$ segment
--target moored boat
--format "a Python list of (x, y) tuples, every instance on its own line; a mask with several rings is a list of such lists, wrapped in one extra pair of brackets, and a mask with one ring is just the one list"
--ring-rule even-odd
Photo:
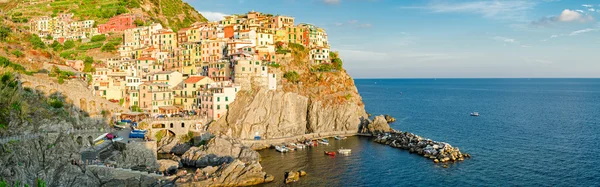
[(280, 152), (284, 153), (289, 151), (289, 149), (288, 149), (284, 146), (275, 146), (275, 149), (279, 152)]
[(335, 136), (334, 138), (337, 140), (342, 140), (348, 138), (344, 136)]
[(325, 145), (329, 145), (329, 142), (323, 141), (319, 140), (321, 141), (318, 141), (318, 143)]
[(333, 151), (324, 151), (325, 156), (326, 155), (334, 156), (337, 154)]
[(347, 149), (341, 148), (342, 149), (338, 149), (338, 153), (343, 154), (350, 154), (351, 153), (351, 149)]
[(303, 149), (307, 147), (305, 144), (298, 144), (296, 145), (297, 149)]
[(479, 116), (479, 113), (478, 112), (474, 112), (469, 114), (472, 116)]

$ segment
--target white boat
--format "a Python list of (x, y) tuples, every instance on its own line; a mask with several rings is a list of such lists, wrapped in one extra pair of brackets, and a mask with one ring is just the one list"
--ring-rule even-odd
[(299, 149), (303, 149), (307, 147), (305, 144), (298, 144), (295, 146)]
[(109, 133), (105, 133), (95, 139), (94, 138), (93, 142), (96, 142), (105, 138)]
[(335, 136), (334, 138), (337, 140), (342, 140), (348, 138), (344, 136)]
[(289, 148), (288, 150), (285, 146), (275, 146), (275, 149), (280, 152), (285, 153), (285, 152), (289, 152)]
[(479, 116), (479, 113), (478, 112), (474, 112), (469, 114), (472, 116)]
[(329, 142), (321, 141), (320, 140), (318, 141), (320, 144), (329, 145)]
[(342, 149), (338, 149), (338, 153), (343, 154), (350, 154), (351, 153), (351, 149), (347, 149), (341, 148)]

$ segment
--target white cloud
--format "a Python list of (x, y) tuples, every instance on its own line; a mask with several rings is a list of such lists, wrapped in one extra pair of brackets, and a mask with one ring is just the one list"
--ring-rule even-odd
[(565, 22), (585, 22), (592, 21), (595, 19), (591, 16), (587, 15), (587, 16), (577, 11), (569, 10), (570, 9), (566, 9), (561, 12), (561, 13), (557, 18), (558, 21)]
[(594, 12), (597, 11), (593, 8), (589, 8), (588, 11)]
[(584, 4), (581, 6), (588, 8), (595, 7), (593, 5), (585, 4)]
[(217, 21), (222, 20), (224, 16), (228, 16), (228, 14), (223, 13), (219, 12), (203, 11), (199, 11), (202, 15), (210, 21)]
[(508, 43), (518, 43), (518, 41), (514, 39), (505, 37), (498, 36), (491, 38), (494, 39), (494, 40), (503, 42)]
[(322, 0), (323, 2), (323, 3), (332, 5), (341, 3), (341, 0)]
[(345, 24), (338, 22), (334, 23), (335, 26), (342, 26)]
[(450, 3), (443, 1), (435, 1), (425, 6), (417, 7), (402, 7), (400, 8), (419, 9), (424, 9), (429, 10), (436, 13), (465, 13), (478, 14), (483, 16), (487, 18), (502, 19), (525, 20), (527, 11), (533, 9), (537, 4), (537, 2), (531, 1), (520, 0), (502, 1), (494, 0), (492, 1), (476, 1), (472, 2)]
[(594, 21), (594, 17), (590, 15), (585, 15), (585, 11), (581, 10), (576, 10), (564, 9), (559, 16), (555, 16), (545, 17), (540, 19), (536, 21), (532, 21), (530, 25), (537, 26), (550, 26), (554, 24), (556, 22), (575, 22), (584, 23)]
[(355, 24), (359, 21), (357, 20), (349, 20), (348, 23), (351, 24)]
[(569, 36), (574, 36), (585, 33), (591, 32), (598, 31), (598, 29), (586, 28), (588, 29), (585, 29), (574, 31), (570, 33), (569, 32)]

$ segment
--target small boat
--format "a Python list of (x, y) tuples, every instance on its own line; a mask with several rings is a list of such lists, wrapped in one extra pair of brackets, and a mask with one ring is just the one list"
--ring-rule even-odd
[(289, 148), (288, 150), (285, 146), (276, 146), (275, 149), (279, 152), (286, 153), (284, 152), (289, 152)]
[(320, 143), (325, 145), (329, 145), (329, 142), (323, 141), (317, 141)]
[(298, 149), (303, 149), (307, 147), (305, 144), (297, 144), (296, 147)]
[(478, 112), (474, 112), (469, 114), (472, 116), (479, 116), (479, 113)]
[(337, 140), (342, 140), (348, 138), (344, 136), (335, 136), (334, 138)]
[(350, 154), (351, 153), (351, 149), (347, 149), (341, 148), (342, 149), (338, 149), (338, 153), (343, 154)]
[(333, 151), (324, 151), (325, 156), (326, 155), (334, 156), (337, 154)]
[(291, 144), (283, 147), (287, 148), (289, 151), (295, 151), (297, 147), (296, 148), (295, 144)]

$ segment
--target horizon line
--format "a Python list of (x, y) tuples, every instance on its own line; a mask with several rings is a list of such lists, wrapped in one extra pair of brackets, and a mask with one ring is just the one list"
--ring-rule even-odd
[(352, 78), (355, 79), (600, 79), (600, 77), (359, 77), (357, 78)]

